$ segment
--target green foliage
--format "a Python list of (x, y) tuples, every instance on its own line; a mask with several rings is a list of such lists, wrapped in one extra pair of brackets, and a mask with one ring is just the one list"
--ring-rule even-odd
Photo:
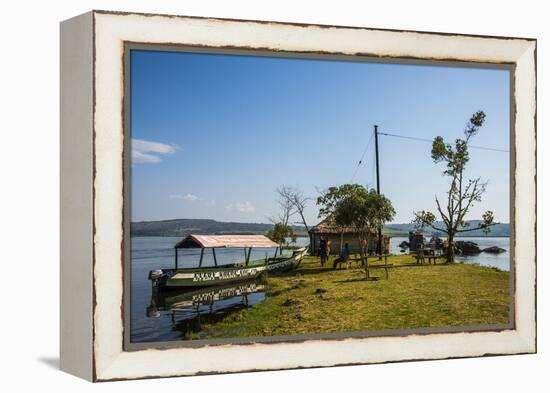
[(437, 163), (442, 162), (446, 162), (447, 168), (444, 172), (445, 175), (452, 176), (460, 174), (469, 160), (468, 148), (467, 145), (470, 138), (476, 135), (483, 124), (486, 116), (483, 111), (478, 111), (473, 114), (466, 126), (464, 131), (465, 139), (456, 139), (454, 148), (449, 144), (444, 142), (443, 138), (441, 136), (437, 136), (433, 141), (431, 154), (432, 159)]
[(286, 224), (282, 223), (276, 223), (272, 229), (267, 232), (267, 237), (281, 246), (287, 244), (287, 238), (290, 238), (292, 242), (296, 242), (296, 236), (293, 231), (292, 227)]
[(483, 229), (483, 232), (486, 234), (490, 233), (491, 230), (490, 226), (493, 225), (494, 217), (494, 216), (493, 212), (488, 210), (482, 215), (483, 221), (480, 225), (479, 223), (479, 228)]
[(320, 207), (319, 212), (319, 218), (327, 217), (334, 213), (337, 204), (347, 197), (365, 188), (358, 184), (345, 184), (341, 186), (333, 186), (328, 188), (321, 196), (317, 198), (317, 203)]
[[(363, 246), (366, 247), (368, 237), (378, 228), (382, 228), (387, 221), (391, 221), (395, 215), (395, 211), (390, 200), (383, 195), (379, 194), (373, 189), (369, 190), (362, 186), (357, 184), (346, 184), (339, 187), (331, 187), (323, 195), (318, 198), (317, 203), (321, 206), (320, 211), (320, 215), (330, 216), (334, 221), (336, 225), (346, 227), (353, 227), (357, 232)], [(362, 253), (367, 252), (362, 247)]]
[(494, 225), (492, 212), (488, 211), (483, 214), (483, 220), (474, 228), (469, 228), (470, 223), (465, 220), (466, 215), (475, 203), (480, 202), (486, 190), (487, 183), (481, 182), (480, 178), (466, 180), (463, 175), (465, 167), (469, 160), (468, 145), (470, 138), (476, 135), (484, 123), (486, 116), (483, 111), (477, 111), (471, 116), (464, 130), (465, 139), (456, 139), (454, 146), (445, 142), (440, 135), (435, 138), (432, 145), (431, 156), (435, 163), (446, 163), (446, 168), (442, 173), (450, 178), (449, 189), (447, 193), (447, 203), (444, 207), (436, 196), (436, 203), (438, 212), (444, 227), (439, 227), (435, 225), (437, 217), (434, 213), (427, 211), (415, 212), (414, 224), (419, 228), (428, 227), (446, 234), (451, 245), (447, 250), (447, 261), (452, 262), (454, 258), (454, 248), (452, 244), (454, 238), (458, 233), (481, 230), (486, 234), (490, 231), (490, 226)]
[(368, 190), (360, 184), (346, 184), (338, 187), (331, 187), (321, 196), (317, 200), (317, 204), (321, 206), (319, 216), (322, 217), (331, 216), (337, 225), (354, 227), (360, 230), (369, 230), (381, 227), (388, 221), (393, 219), (395, 212), (390, 200), (383, 195), (377, 193), (374, 189)]
[(393, 219), (395, 212), (390, 200), (383, 195), (377, 193), (374, 189), (368, 190), (363, 187), (357, 189), (342, 199), (335, 205), (334, 213), (334, 219), (337, 225), (354, 227), (360, 230), (368, 231), (383, 227), (384, 223)]
[(472, 136), (474, 136), (482, 126), (484, 123), (486, 116), (486, 114), (482, 111), (478, 111), (473, 114), (468, 123), (465, 130), (465, 135), (467, 140)]
[(436, 216), (432, 213), (431, 212), (422, 210), (422, 211), (413, 213), (416, 215), (413, 221), (413, 224), (418, 228), (422, 228), (426, 226), (432, 226), (434, 225), (436, 220)]

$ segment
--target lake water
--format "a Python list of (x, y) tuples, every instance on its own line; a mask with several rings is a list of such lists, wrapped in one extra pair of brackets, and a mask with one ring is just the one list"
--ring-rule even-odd
[[(261, 302), (265, 297), (261, 283), (253, 282), (222, 288), (191, 292), (179, 291), (171, 291), (166, 295), (152, 297), (151, 281), (147, 279), (150, 270), (174, 267), (174, 245), (182, 238), (178, 237), (132, 237), (131, 242), (131, 315), (130, 330), (131, 342), (148, 342), (181, 340), (193, 335), (201, 337), (201, 323), (221, 319), (228, 314)], [(235, 263), (244, 260), (244, 251), (240, 249), (217, 249), (216, 258), (219, 265)], [(178, 263), (180, 267), (195, 267), (199, 265), (200, 249), (179, 249), (178, 254)], [(251, 260), (264, 258), (274, 254), (274, 249), (252, 249)], [(213, 254), (206, 249), (203, 260), (203, 266), (214, 266)], [(291, 254), (289, 250), (283, 254)]]
[[(174, 245), (182, 238), (178, 237), (133, 237), (131, 241), (131, 311), (130, 338), (131, 342), (150, 342), (184, 340), (191, 337), (202, 338), (201, 324), (206, 322), (211, 323), (222, 319), (230, 313), (254, 306), (265, 299), (264, 286), (259, 282), (247, 282), (224, 288), (212, 288), (193, 292), (171, 291), (164, 295), (153, 297), (148, 275), (150, 270), (174, 267)], [(495, 245), (508, 251), (498, 255), (483, 253), (476, 256), (456, 257), (457, 261), (496, 267), (502, 270), (510, 270), (509, 238), (457, 238), (457, 240), (475, 241), (481, 249)], [(237, 249), (220, 250), (216, 252), (218, 264), (227, 264), (243, 261), (245, 251)], [(179, 267), (193, 267), (198, 266), (200, 250), (180, 249), (178, 253)], [(253, 249), (251, 259), (260, 259), (273, 254), (274, 249)], [(391, 253), (400, 254), (399, 244), (408, 237), (393, 237), (390, 242)], [(212, 254), (205, 251), (203, 266), (214, 266)], [(306, 246), (309, 242), (309, 238), (297, 238), (296, 246)]]

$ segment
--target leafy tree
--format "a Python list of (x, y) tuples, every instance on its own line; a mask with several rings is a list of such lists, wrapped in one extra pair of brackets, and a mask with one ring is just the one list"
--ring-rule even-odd
[(319, 216), (324, 217), (331, 216), (336, 225), (344, 227), (352, 227), (358, 235), (360, 242), (360, 254), (363, 259), (368, 251), (368, 243), (369, 237), (387, 222), (393, 219), (395, 212), (390, 200), (383, 195), (379, 194), (373, 189), (369, 190), (362, 186), (357, 184), (346, 184), (339, 187), (331, 187), (322, 195), (317, 200), (318, 205), (321, 205)]
[(364, 187), (358, 184), (345, 184), (340, 186), (333, 186), (322, 192), (320, 196), (317, 199), (317, 203), (320, 207), (319, 214), (319, 218), (324, 218), (329, 216), (333, 214), (336, 208), (337, 204), (347, 197), (357, 192), (361, 192), (361, 190), (364, 190)]
[(464, 218), (475, 203), (480, 202), (487, 186), (487, 182), (482, 182), (480, 177), (466, 180), (464, 176), (464, 169), (469, 160), (468, 145), (470, 139), (476, 135), (484, 123), (486, 115), (483, 111), (476, 111), (469, 120), (464, 131), (465, 139), (456, 139), (454, 145), (445, 142), (440, 135), (435, 138), (432, 145), (431, 157), (435, 163), (445, 163), (446, 167), (442, 174), (450, 178), (449, 190), (447, 191), (446, 206), (442, 206), (436, 195), (435, 199), (438, 213), (445, 227), (440, 228), (435, 225), (436, 215), (428, 211), (415, 212), (414, 222), (418, 228), (429, 227), (435, 230), (447, 234), (446, 262), (454, 262), (455, 251), (454, 238), (460, 233), (482, 229), (486, 233), (490, 232), (490, 226), (494, 225), (492, 211), (487, 211), (482, 215), (483, 220), (474, 228), (469, 228), (469, 224)]
[(296, 242), (296, 236), (293, 231), (291, 227), (287, 224), (281, 223), (276, 223), (273, 228), (268, 231), (267, 236), (268, 238), (277, 243), (281, 247), (287, 244), (287, 239), (290, 238), (292, 242)]

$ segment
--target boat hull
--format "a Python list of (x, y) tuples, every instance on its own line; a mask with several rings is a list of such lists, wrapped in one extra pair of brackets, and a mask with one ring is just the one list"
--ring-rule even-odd
[(155, 289), (173, 289), (191, 287), (203, 287), (219, 285), (224, 285), (244, 281), (253, 280), (265, 273), (272, 273), (291, 270), (298, 266), (306, 252), (305, 248), (295, 251), (292, 256), (285, 258), (275, 258), (262, 265), (218, 267), (201, 268), (193, 269), (163, 269), (159, 276), (153, 279), (153, 285)]

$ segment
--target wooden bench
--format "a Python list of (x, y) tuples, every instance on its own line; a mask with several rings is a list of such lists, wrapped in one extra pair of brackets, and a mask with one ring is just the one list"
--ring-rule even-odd
[[(378, 280), (380, 277), (373, 277), (370, 273), (370, 269), (377, 269), (381, 268), (385, 269), (385, 273), (386, 279), (389, 279), (389, 269), (394, 267), (393, 264), (387, 264), (389, 254), (383, 254), (381, 255), (368, 255), (363, 258), (359, 257), (351, 257), (344, 261), (333, 262), (333, 267), (336, 269), (338, 265), (346, 264), (346, 267), (348, 270), (353, 262), (357, 262), (362, 269), (361, 270), (365, 275), (366, 280)], [(384, 259), (384, 264), (370, 264), (368, 260), (373, 258), (380, 259)]]
[(372, 255), (367, 257), (367, 258), (371, 257), (372, 258), (377, 258), (378, 260), (383, 259), (384, 261), (384, 265), (387, 265), (387, 261), (388, 257), (390, 254), (382, 254), (380, 255)]
[(335, 268), (335, 269), (339, 266), (346, 264), (346, 269), (348, 269), (350, 268), (352, 263), (355, 262), (356, 262), (362, 266), (363, 264), (363, 258), (358, 257), (354, 258), (351, 258), (351, 257), (344, 261), (336, 261), (336, 259), (333, 263), (333, 268)]
[(369, 267), (369, 258), (384, 259), (384, 265), (373, 265), (370, 267), (393, 267), (393, 265), (388, 265), (387, 261), (390, 254), (383, 254), (381, 255), (368, 255), (363, 258), (359, 257), (349, 258), (345, 261), (338, 261), (333, 263), (334, 269), (339, 265), (346, 264), (346, 268), (349, 269), (354, 261), (355, 262), (362, 267), (365, 267), (365, 263)]
[(433, 262), (434, 266), (435, 265), (437, 261), (438, 258), (444, 258), (445, 256), (430, 249), (418, 249), (414, 255), (417, 264), (421, 264), (427, 260), (429, 265)]

